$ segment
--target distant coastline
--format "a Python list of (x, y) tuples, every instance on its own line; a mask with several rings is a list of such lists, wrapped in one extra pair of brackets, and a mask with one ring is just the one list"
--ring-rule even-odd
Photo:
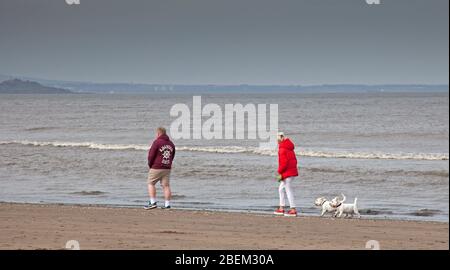
[[(241, 84), (235, 85), (213, 84), (150, 84), (128, 83), (107, 83), (85, 82), (50, 80), (45, 79), (16, 76), (8, 76), (0, 74), (0, 82), (6, 80), (10, 81), (15, 80), (38, 83), (42, 86), (59, 90), (65, 93), (104, 93), (115, 94), (138, 93), (142, 94), (149, 93), (253, 93), (269, 93), (273, 92), (282, 93), (383, 93), (432, 92), (449, 93), (449, 85), (441, 84), (380, 84), (376, 85), (360, 84), (332, 84), (310, 85), (263, 85)], [(0, 94), (2, 92), (0, 87)]]

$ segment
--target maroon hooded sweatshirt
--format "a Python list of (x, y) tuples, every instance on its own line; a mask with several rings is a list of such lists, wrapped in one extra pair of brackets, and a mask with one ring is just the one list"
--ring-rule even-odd
[(148, 157), (148, 164), (149, 168), (154, 169), (171, 169), (172, 162), (174, 158), (175, 154), (175, 147), (167, 135), (164, 134), (159, 136), (153, 143), (149, 150)]

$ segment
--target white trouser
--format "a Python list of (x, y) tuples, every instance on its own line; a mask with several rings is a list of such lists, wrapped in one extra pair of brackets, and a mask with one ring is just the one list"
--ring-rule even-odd
[(289, 203), (289, 204), (291, 208), (295, 208), (296, 206), (294, 200), (294, 194), (291, 185), (291, 181), (295, 178), (293, 177), (289, 177), (280, 182), (279, 189), (280, 205), (281, 207), (285, 207), (286, 206), (285, 193), (286, 193)]

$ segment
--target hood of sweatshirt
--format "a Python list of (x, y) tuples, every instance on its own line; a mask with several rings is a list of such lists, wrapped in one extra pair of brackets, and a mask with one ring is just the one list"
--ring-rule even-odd
[(280, 142), (279, 144), (279, 148), (283, 148), (289, 150), (294, 150), (295, 147), (291, 140), (288, 138), (286, 138), (286, 139)]

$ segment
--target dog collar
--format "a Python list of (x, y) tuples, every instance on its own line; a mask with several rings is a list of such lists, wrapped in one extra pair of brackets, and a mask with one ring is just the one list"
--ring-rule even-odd
[(324, 203), (328, 201), (326, 200), (324, 200), (321, 205), (322, 207)]
[(339, 204), (334, 207), (336, 208), (342, 205), (342, 203), (339, 203)]

